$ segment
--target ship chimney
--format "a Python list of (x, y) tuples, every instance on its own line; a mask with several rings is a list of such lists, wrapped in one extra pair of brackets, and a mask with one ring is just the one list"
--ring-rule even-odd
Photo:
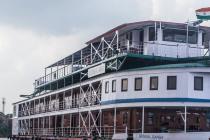
[(5, 115), (5, 102), (6, 104), (5, 98), (2, 98), (2, 111)]

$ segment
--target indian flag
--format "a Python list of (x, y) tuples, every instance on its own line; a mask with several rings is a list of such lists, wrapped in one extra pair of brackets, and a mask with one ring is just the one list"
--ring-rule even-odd
[(205, 20), (210, 20), (210, 7), (206, 7), (208, 8), (204, 8), (198, 9), (196, 11), (196, 15), (198, 19)]

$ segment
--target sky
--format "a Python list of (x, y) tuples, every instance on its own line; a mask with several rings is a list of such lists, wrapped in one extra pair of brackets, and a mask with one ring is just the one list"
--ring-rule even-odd
[[(195, 14), (195, 10), (202, 7), (206, 7), (210, 6), (210, 0), (0, 0), (0, 91), (0, 98), (6, 98), (6, 113), (12, 113), (12, 103), (20, 100), (19, 94), (31, 94), (34, 89), (33, 84), (35, 79), (44, 75), (44, 68), (56, 61), (76, 51), (85, 46), (85, 42), (98, 35), (114, 27), (124, 23), (148, 20), (156, 20), (180, 22), (185, 22), (189, 20), (196, 20)], [(0, 103), (0, 111), (2, 110), (2, 106)], [(209, 25), (210, 23), (203, 23)]]

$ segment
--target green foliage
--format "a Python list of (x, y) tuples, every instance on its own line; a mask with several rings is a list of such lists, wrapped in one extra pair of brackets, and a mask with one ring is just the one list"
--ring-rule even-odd
[(4, 118), (0, 118), (0, 137), (7, 137), (11, 135), (11, 120), (10, 120), (6, 118), (2, 119)]

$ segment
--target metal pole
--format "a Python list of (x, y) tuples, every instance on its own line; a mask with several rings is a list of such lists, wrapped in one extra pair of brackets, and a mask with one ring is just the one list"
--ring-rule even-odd
[[(102, 46), (102, 58), (106, 57), (103, 55), (105, 55), (104, 52), (104, 48), (105, 40), (104, 42), (105, 38), (103, 37), (101, 38)], [(99, 51), (99, 53), (100, 53), (100, 52)]]
[(157, 29), (157, 25), (155, 20), (155, 42), (157, 39), (157, 34), (156, 36)]
[(100, 136), (101, 138), (102, 130), (102, 110), (100, 108)]
[(145, 109), (144, 111), (144, 106), (142, 106), (142, 133), (144, 133), (144, 113)]
[(185, 119), (184, 122), (184, 131), (186, 134), (187, 130), (187, 107), (185, 105), (185, 112), (184, 116), (185, 114), (184, 119)]
[[(56, 79), (58, 79), (58, 70), (59, 69), (58, 62), (57, 63), (57, 68), (56, 75)], [(56, 84), (57, 82), (57, 90), (58, 88), (58, 80), (57, 80)]]
[(119, 48), (119, 37), (118, 33), (119, 33), (117, 29), (116, 33), (117, 37), (117, 52)]
[(90, 47), (91, 45), (91, 61), (90, 61), (92, 64), (93, 60), (93, 54), (92, 43), (91, 43)]
[(189, 57), (189, 48), (188, 44), (189, 38), (188, 39), (189, 32), (188, 34), (189, 27), (187, 22), (187, 32), (186, 36), (187, 34), (186, 40), (187, 50), (186, 54), (187, 52), (187, 57)]
[(116, 106), (114, 109), (114, 135), (116, 132)]
[(49, 124), (48, 129), (49, 127), (49, 131), (47, 131), (49, 136), (50, 134), (48, 133), (52, 131), (50, 131), (51, 126), (51, 122), (50, 117), (49, 115), (48, 117), (49, 121), (48, 119)]

